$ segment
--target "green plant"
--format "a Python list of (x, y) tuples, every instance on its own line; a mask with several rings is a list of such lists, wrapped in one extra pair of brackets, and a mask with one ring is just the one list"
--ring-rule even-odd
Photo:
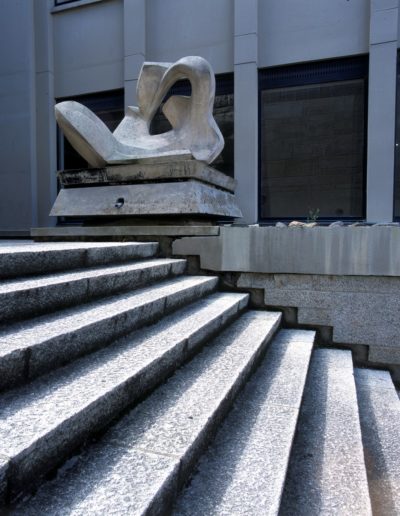
[(320, 213), (320, 209), (318, 208), (315, 209), (309, 208), (307, 220), (307, 223), (317, 222)]

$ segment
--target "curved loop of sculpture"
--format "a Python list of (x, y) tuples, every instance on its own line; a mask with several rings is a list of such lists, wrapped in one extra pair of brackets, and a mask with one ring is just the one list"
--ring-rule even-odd
[[(138, 107), (128, 106), (125, 117), (112, 134), (106, 126), (96, 115), (83, 105), (73, 101), (61, 102), (55, 106), (56, 118), (66, 137), (77, 151), (94, 167), (102, 167), (108, 164), (124, 163), (147, 157), (173, 156), (179, 154), (191, 154), (196, 159), (210, 164), (220, 153), (224, 145), (224, 139), (213, 117), (212, 112), (215, 94), (215, 78), (211, 67), (205, 59), (194, 55), (180, 59), (175, 63), (155, 63), (145, 62), (142, 67), (138, 81), (137, 91)], [(160, 135), (150, 135), (149, 130), (152, 119), (172, 85), (180, 79), (187, 79), (191, 82), (192, 93), (190, 97), (180, 96), (171, 96), (163, 107), (163, 111), (173, 129)]]

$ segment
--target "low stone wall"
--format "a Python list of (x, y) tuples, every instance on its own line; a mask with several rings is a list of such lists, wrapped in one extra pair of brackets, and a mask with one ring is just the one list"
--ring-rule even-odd
[(332, 327), (332, 343), (365, 345), (369, 347), (368, 360), (374, 363), (400, 364), (400, 277), (356, 276), (340, 276), (240, 273), (235, 286), (244, 289), (263, 288), (265, 305), (272, 307), (292, 307), (297, 309), (297, 324), (304, 325), (327, 326)]
[(175, 254), (198, 254), (203, 268), (217, 271), (230, 271), (276, 273), (350, 275), (400, 276), (400, 227), (395, 226), (325, 227), (306, 228), (302, 227), (264, 227), (252, 226), (246, 227), (222, 226), (218, 237), (213, 238), (181, 239), (174, 244)]
[(269, 307), (297, 308), (297, 323), (303, 325), (332, 327), (332, 343), (347, 345), (368, 345), (368, 360), (374, 363), (400, 365), (400, 227), (376, 226), (373, 227), (297, 228), (254, 227), (221, 227), (219, 236), (179, 239), (173, 243), (173, 255), (199, 255), (201, 269), (234, 274), (234, 287), (241, 289), (263, 289), (263, 303)]

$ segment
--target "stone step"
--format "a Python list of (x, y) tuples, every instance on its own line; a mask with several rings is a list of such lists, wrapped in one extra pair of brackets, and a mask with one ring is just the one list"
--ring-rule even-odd
[(290, 515), (311, 516), (325, 514), (338, 514), (342, 516), (367, 515), (372, 514), (363, 450), (351, 352), (343, 350), (327, 349), (317, 349), (312, 357), (296, 434), (294, 442), (280, 510), (280, 516)]
[(184, 482), (214, 433), (219, 423), (228, 411), (236, 395), (261, 357), (269, 341), (277, 329), (281, 314), (259, 311), (246, 313), (207, 346), (201, 353), (179, 370), (150, 396), (127, 415), (98, 441), (60, 470), (56, 479), (44, 485), (33, 499), (24, 502), (12, 513), (25, 515), (70, 513), (79, 514), (167, 514), (177, 490)]
[(71, 272), (54, 273), (49, 275), (4, 281), (0, 286), (0, 323), (30, 317), (80, 303), (85, 303), (98, 297), (110, 295), (134, 289), (168, 277), (183, 274), (186, 266), (186, 260), (158, 259), (150, 259), (145, 261), (138, 261), (131, 263), (83, 269)]
[(75, 448), (80, 446), (93, 432), (97, 432), (129, 406), (166, 378), (174, 369), (196, 352), (202, 343), (237, 315), (247, 305), (248, 295), (228, 293), (213, 295), (167, 317), (145, 331), (138, 331), (103, 349), (35, 381), (28, 385), (2, 395), (0, 399), (0, 456), (8, 459), (8, 469), (6, 473), (7, 494), (13, 496), (58, 464)]
[(400, 402), (389, 372), (369, 369), (356, 369), (355, 374), (362, 435), (372, 508), (375, 515), (400, 515)]
[(5, 246), (0, 246), (0, 278), (20, 277), (26, 275), (41, 274), (54, 271), (63, 271), (71, 269), (89, 267), (152, 257), (157, 253), (159, 243), (124, 243), (102, 242), (66, 242), (64, 243), (36, 243)]
[(313, 331), (289, 330), (281, 330), (272, 343), (262, 364), (241, 394), (217, 435), (215, 441), (200, 461), (197, 473), (192, 478), (189, 486), (179, 498), (173, 512), (177, 515), (193, 515), (204, 516), (212, 514), (241, 515), (274, 515), (278, 514), (292, 443), (294, 436), (315, 335)]
[(25, 382), (66, 363), (79, 356), (101, 347), (121, 336), (139, 327), (157, 320), (165, 314), (179, 307), (210, 293), (216, 288), (218, 281), (216, 277), (184, 276), (165, 281), (130, 293), (125, 293), (72, 308), (65, 309), (48, 316), (42, 316), (9, 327), (0, 331), (0, 389), (8, 388)]

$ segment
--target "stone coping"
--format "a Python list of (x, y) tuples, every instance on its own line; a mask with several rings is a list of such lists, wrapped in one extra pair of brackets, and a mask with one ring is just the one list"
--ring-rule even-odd
[(236, 272), (310, 274), (335, 275), (355, 275), (400, 276), (400, 228), (395, 226), (377, 226), (290, 228), (247, 226), (249, 227), (220, 226), (220, 236), (214, 237), (181, 238), (173, 243), (173, 254), (177, 256), (186, 255), (199, 255), (201, 268), (214, 271)]
[(163, 160), (159, 158), (158, 161), (149, 159), (134, 163), (123, 165), (108, 166), (104, 168), (99, 168), (59, 171), (58, 176), (62, 186), (67, 188), (88, 185), (105, 184), (123, 184), (168, 181), (178, 181), (194, 179), (234, 193), (236, 180), (216, 170), (204, 163), (193, 159), (188, 159), (188, 155), (184, 155), (178, 159), (175, 155), (175, 160)]
[(31, 228), (31, 238), (50, 238), (75, 237), (79, 238), (86, 237), (109, 237), (150, 236), (166, 236), (170, 237), (193, 236), (218, 236), (220, 228), (217, 226), (182, 226), (178, 225), (162, 226), (158, 225), (148, 226), (126, 226), (121, 225), (117, 226), (75, 226), (55, 227)]

